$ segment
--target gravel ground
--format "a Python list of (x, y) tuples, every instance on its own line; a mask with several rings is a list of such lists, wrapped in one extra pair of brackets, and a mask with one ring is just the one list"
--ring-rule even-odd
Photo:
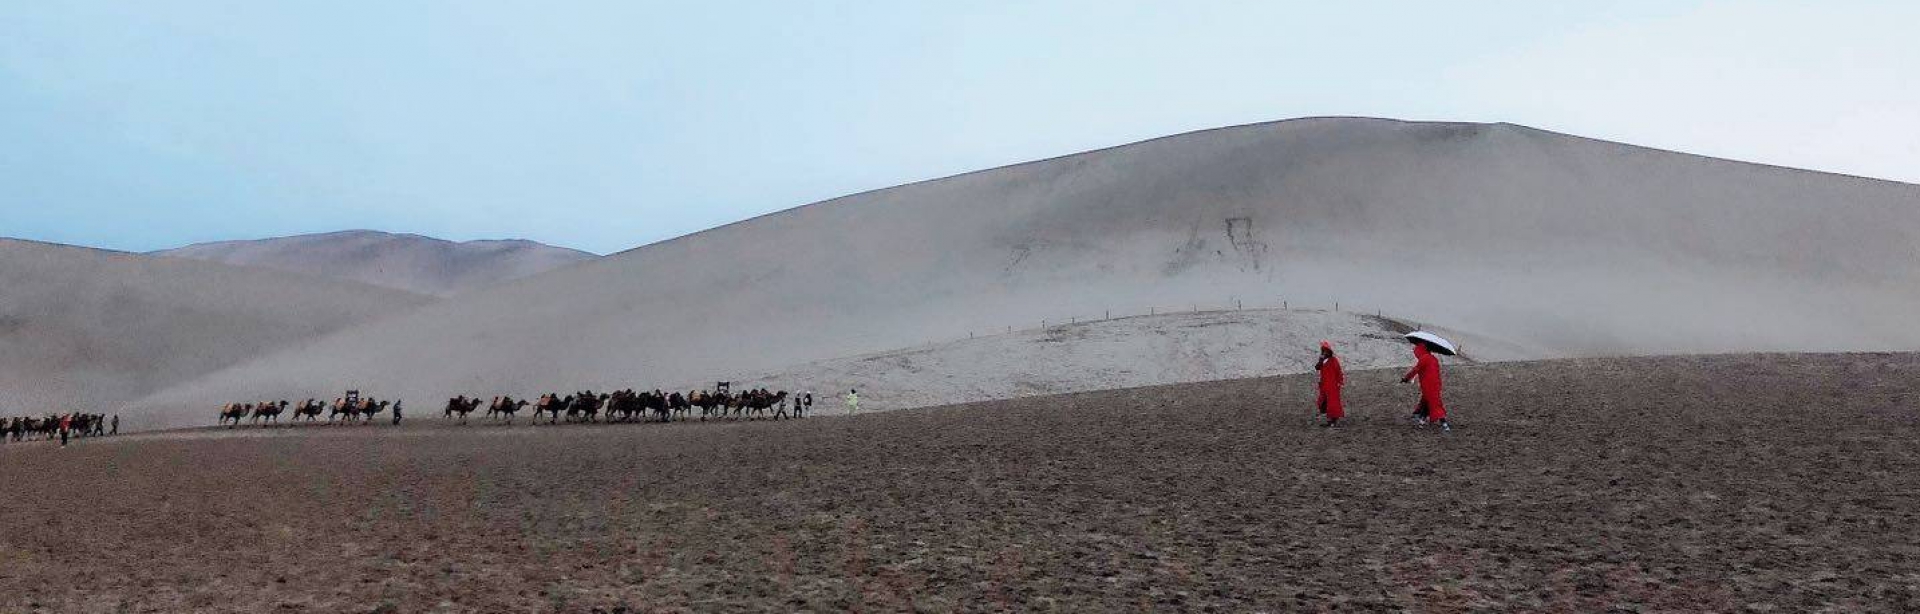
[(1384, 370), (1350, 373), (1351, 425), (1329, 431), (1312, 425), (1310, 380), (1300, 376), (1130, 389), (806, 421), (577, 426), (316, 427), (185, 431), (84, 441), (64, 450), (42, 443), (0, 445), (0, 611), (108, 612), (761, 611), (1608, 611), (1915, 611), (1920, 597), (1920, 356), (1908, 354), (1722, 356), (1506, 363), (1451, 368), (1448, 400), (1459, 426), (1450, 435), (1405, 424), (1415, 392)]

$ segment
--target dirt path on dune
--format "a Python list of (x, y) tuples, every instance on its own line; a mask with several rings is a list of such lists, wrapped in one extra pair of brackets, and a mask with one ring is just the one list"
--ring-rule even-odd
[(1311, 426), (1311, 381), (1290, 377), (1105, 392), (801, 422), (600, 426), (239, 430), (89, 440), (64, 450), (45, 445), (0, 446), (0, 612), (709, 611), (1565, 611), (1912, 611), (1920, 604), (1920, 358), (1912, 354), (1625, 359), (1489, 365), (1449, 370), (1449, 404), (1460, 425), (1449, 436), (1404, 425), (1415, 392), (1384, 371), (1351, 373), (1352, 426), (1328, 431)]

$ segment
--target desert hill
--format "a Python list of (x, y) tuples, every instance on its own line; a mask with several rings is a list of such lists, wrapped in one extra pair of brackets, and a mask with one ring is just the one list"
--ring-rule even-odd
[(858, 194), (775, 213), (498, 286), (479, 296), (437, 304), (329, 336), (312, 347), (250, 362), (134, 403), (150, 425), (197, 424), (200, 407), (234, 395), (321, 396), (350, 386), (408, 399), (723, 379), (1039, 322), (1192, 303), (1329, 307), (1333, 303), (1468, 332), (1547, 356), (1920, 348), (1920, 329), (1909, 322), (1920, 292), (1920, 186), (1714, 159), (1563, 135), (1514, 125), (1317, 118), (1209, 130)]
[(261, 267), (337, 278), (442, 297), (528, 276), (595, 258), (594, 254), (522, 240), (489, 240), (456, 242), (416, 235), (357, 230), (266, 239), (203, 243), (152, 253), (156, 255)]
[(146, 394), (269, 351), (288, 348), (355, 323), (412, 309), (433, 301), (430, 297), (370, 285), (242, 267), (0, 238), (0, 416), (73, 410), (106, 411)]

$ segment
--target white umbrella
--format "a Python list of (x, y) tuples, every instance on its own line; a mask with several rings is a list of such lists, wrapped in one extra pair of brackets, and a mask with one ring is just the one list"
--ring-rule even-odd
[(1408, 339), (1424, 343), (1432, 350), (1445, 355), (1453, 356), (1458, 354), (1457, 346), (1447, 339), (1426, 331), (1416, 331), (1403, 335)]

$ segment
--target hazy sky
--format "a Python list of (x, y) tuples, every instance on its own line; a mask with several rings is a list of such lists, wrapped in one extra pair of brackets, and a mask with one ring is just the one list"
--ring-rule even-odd
[(1920, 183), (1920, 2), (1131, 2), (544, 2), (0, 0), (0, 235), (140, 251), (207, 240), (371, 228), (463, 239), (517, 236), (607, 253), (847, 193), (1203, 128), (1312, 115), (1363, 115), (1415, 119), (1499, 121), (1711, 155)]

